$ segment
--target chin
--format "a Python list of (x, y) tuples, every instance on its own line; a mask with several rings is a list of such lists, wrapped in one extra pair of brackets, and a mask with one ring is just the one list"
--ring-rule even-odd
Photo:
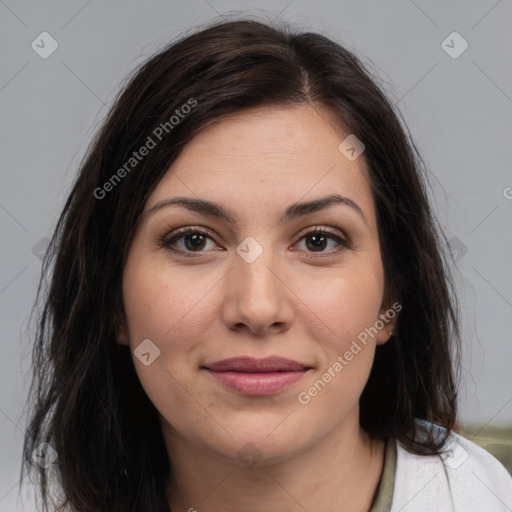
[[(252, 468), (256, 463), (259, 468), (273, 465), (283, 461), (304, 450), (314, 443), (314, 435), (303, 422), (299, 425), (292, 418), (293, 412), (287, 420), (285, 415), (276, 419), (275, 414), (267, 421), (253, 421), (250, 417), (245, 420), (238, 421), (236, 426), (223, 424), (225, 429), (233, 436), (223, 435), (223, 441), (216, 443), (213, 449), (227, 458), (239, 465)], [(211, 444), (211, 437), (207, 440)]]

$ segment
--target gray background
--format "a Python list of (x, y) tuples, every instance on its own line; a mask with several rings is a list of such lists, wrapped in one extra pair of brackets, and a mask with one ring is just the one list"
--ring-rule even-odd
[[(464, 368), (461, 391), (462, 422), (512, 424), (512, 271), (512, 178), (511, 166), (512, 114), (512, 4), (510, 0), (452, 1), (369, 1), (299, 0), (239, 2), (225, 0), (159, 1), (29, 1), (0, 0), (0, 69), (1, 149), (0, 225), (2, 245), (0, 256), (0, 307), (2, 323), (2, 356), (0, 360), (0, 511), (34, 510), (16, 503), (25, 415), (23, 408), (27, 392), (30, 339), (27, 326), (41, 267), (40, 255), (44, 248), (44, 238), (50, 235), (87, 144), (118, 89), (121, 80), (158, 47), (184, 31), (221, 15), (240, 13), (271, 19), (277, 15), (294, 25), (323, 33), (354, 50), (381, 78), (390, 97), (397, 104), (432, 174), (432, 196), (438, 216), (457, 254), (456, 277), (463, 315)], [(43, 31), (49, 32), (60, 47), (44, 60), (30, 46)], [(458, 58), (452, 58), (440, 44), (455, 30), (470, 44)], [(459, 41), (447, 39), (452, 52), (461, 48)]]

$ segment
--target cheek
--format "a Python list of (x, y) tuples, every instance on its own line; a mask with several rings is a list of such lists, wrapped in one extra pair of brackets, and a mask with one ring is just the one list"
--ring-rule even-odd
[(305, 287), (299, 291), (300, 296), (305, 298), (304, 302), (307, 307), (303, 309), (303, 314), (309, 319), (302, 324), (309, 330), (310, 338), (322, 343), (326, 352), (344, 351), (357, 336), (368, 328), (374, 325), (379, 318), (383, 291), (380, 273), (368, 268), (360, 272), (349, 271), (340, 273), (336, 278), (330, 276), (319, 282), (312, 288), (310, 283), (304, 283)]
[(376, 331), (372, 329), (379, 317), (382, 295), (381, 273), (376, 269), (366, 267), (365, 271), (357, 272), (340, 272), (336, 279), (331, 278), (319, 283), (315, 293), (308, 292), (307, 306), (302, 313), (305, 319), (302, 324), (307, 330), (308, 338), (314, 341), (316, 347), (320, 349), (321, 358), (316, 369), (301, 391), (303, 392), (301, 403), (310, 403), (308, 410), (322, 415), (336, 403), (337, 414), (333, 414), (332, 420), (335, 422), (357, 403), (371, 370), (375, 351)]
[[(158, 410), (166, 417), (174, 417), (173, 410), (187, 411), (194, 415), (196, 400), (191, 400), (188, 390), (193, 389), (198, 367), (201, 362), (200, 356), (205, 343), (205, 335), (211, 328), (218, 313), (211, 301), (215, 294), (215, 286), (220, 285), (218, 276), (209, 276), (204, 273), (179, 272), (168, 264), (148, 260), (146, 263), (127, 268), (124, 298), (128, 323), (129, 341), (133, 357), (135, 369), (142, 386)], [(159, 354), (149, 366), (145, 366), (137, 357), (135, 351), (141, 342), (147, 338), (159, 349)], [(197, 388), (194, 392), (195, 399), (203, 402), (203, 390)]]
[(183, 272), (173, 271), (172, 267), (149, 262), (139, 265), (134, 273), (128, 266), (124, 290), (124, 300), (130, 335), (134, 345), (138, 340), (148, 338), (153, 340), (157, 344), (170, 344), (178, 346), (183, 339), (181, 335), (186, 326), (187, 338), (194, 338), (196, 333), (203, 332), (208, 320), (205, 310), (207, 294), (215, 286), (215, 280), (211, 279), (204, 275), (200, 279)]
[[(129, 342), (133, 357), (135, 369), (142, 386), (158, 411), (166, 417), (171, 417), (179, 424), (173, 411), (179, 410), (185, 419), (189, 414), (196, 414), (195, 407), (196, 401), (203, 402), (200, 390), (194, 394), (196, 399), (191, 401), (188, 390), (193, 387), (195, 364), (198, 360), (195, 355), (204, 343), (204, 335), (212, 321), (212, 304), (208, 303), (209, 293), (218, 281), (204, 276), (200, 278), (173, 271), (171, 267), (148, 261), (143, 264), (139, 262), (137, 268), (127, 265), (125, 285), (123, 290), (125, 307), (128, 322)], [(134, 352), (142, 341), (147, 339), (151, 340), (160, 352), (151, 364), (146, 366), (138, 359)]]

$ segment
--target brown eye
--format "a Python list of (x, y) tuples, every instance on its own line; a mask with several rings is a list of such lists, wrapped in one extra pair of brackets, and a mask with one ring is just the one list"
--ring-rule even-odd
[(179, 237), (184, 239), (184, 243), (186, 248), (193, 251), (198, 250), (204, 248), (206, 236), (200, 233), (194, 233), (187, 235), (183, 235)]
[[(350, 243), (338, 236), (322, 228), (323, 229), (316, 229), (304, 235), (301, 240), (305, 240), (305, 250), (309, 252), (327, 254), (338, 252), (346, 248), (350, 248)], [(327, 250), (330, 242), (334, 242), (334, 246), (331, 250)]]
[(324, 250), (327, 244), (329, 238), (324, 235), (315, 233), (316, 234), (309, 235), (305, 238), (309, 241), (306, 244), (307, 247), (313, 251), (319, 251)]
[(191, 228), (184, 228), (175, 231), (161, 240), (161, 246), (176, 252), (187, 253), (191, 253), (195, 252), (198, 253), (204, 252), (208, 240), (214, 241), (206, 232)]

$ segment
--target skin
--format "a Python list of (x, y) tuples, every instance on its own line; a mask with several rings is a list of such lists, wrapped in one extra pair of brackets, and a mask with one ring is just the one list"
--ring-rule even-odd
[[(372, 438), (359, 426), (359, 399), (371, 370), (376, 345), (386, 343), (397, 317), (387, 323), (307, 405), (299, 403), (298, 394), (309, 389), (348, 349), (360, 333), (380, 319), (391, 306), (383, 303), (384, 280), (375, 209), (363, 155), (350, 162), (337, 148), (348, 133), (321, 107), (306, 104), (292, 107), (255, 109), (234, 115), (204, 129), (187, 145), (148, 198), (128, 256), (123, 277), (123, 297), (127, 322), (120, 332), (119, 343), (131, 346), (132, 353), (143, 340), (150, 339), (161, 353), (148, 367), (134, 356), (134, 364), (142, 386), (160, 414), (162, 430), (173, 472), (166, 489), (172, 511), (298, 511), (311, 510), (358, 512), (369, 510), (380, 480), (384, 457), (384, 442)], [(235, 356), (265, 357), (278, 355), (313, 367), (297, 383), (266, 398), (246, 396), (221, 386), (201, 365)], [(173, 205), (149, 214), (148, 210), (161, 200), (178, 196), (200, 198), (221, 203), (240, 218), (233, 226), (220, 219)], [(336, 205), (287, 222), (277, 221), (289, 204), (320, 198), (335, 193), (349, 198), (359, 206), (364, 217), (348, 205)], [(175, 242), (175, 247), (193, 256), (175, 254), (158, 240), (185, 225), (209, 232), (198, 250), (185, 236)], [(319, 226), (352, 243), (347, 249), (329, 237), (316, 251), (308, 232)], [(250, 264), (235, 250), (250, 235), (264, 251)], [(260, 460), (251, 467), (236, 456), (253, 444)]]

